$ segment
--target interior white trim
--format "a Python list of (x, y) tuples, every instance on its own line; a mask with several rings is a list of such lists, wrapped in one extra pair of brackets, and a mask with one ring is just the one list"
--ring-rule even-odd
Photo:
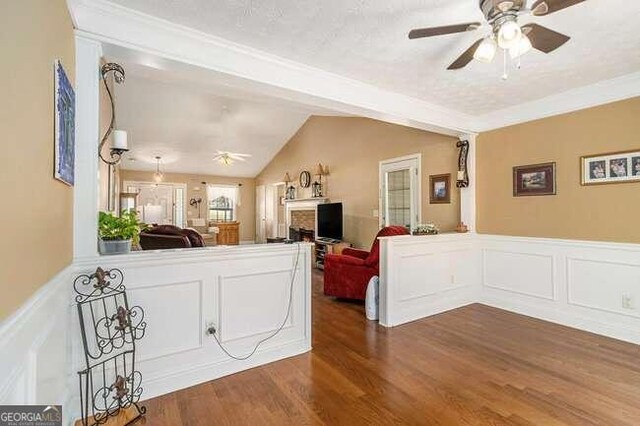
[[(394, 326), (472, 303), (480, 303), (576, 328), (635, 343), (640, 343), (640, 244), (634, 244), (488, 235), (469, 233), (419, 237), (405, 236), (381, 238), (380, 323), (385, 326)], [(623, 307), (624, 297), (630, 298), (632, 307)]]
[[(66, 267), (48, 281), (15, 312), (0, 324), (0, 404), (57, 404), (68, 405), (71, 394), (75, 388), (70, 388), (67, 380), (69, 371), (68, 357), (71, 337), (67, 327), (69, 319), (67, 309), (71, 294), (69, 287), (72, 265)], [(68, 411), (62, 410), (67, 425), (71, 418)]]
[(640, 71), (616, 78), (581, 87), (529, 102), (492, 112), (478, 117), (475, 125), (471, 126), (477, 131), (481, 132), (571, 112), (634, 97), (640, 96)]
[(569, 112), (640, 95), (640, 72), (630, 74), (571, 90), (552, 96), (481, 115), (470, 115), (421, 100), (378, 88), (368, 84), (276, 56), (127, 8), (104, 0), (67, 0), (79, 34), (116, 46), (132, 49), (148, 57), (159, 57), (198, 66), (236, 78), (246, 87), (251, 86), (271, 95), (349, 114), (358, 115), (455, 136), (489, 130)]
[(273, 55), (118, 5), (102, 0), (68, 0), (71, 12), (77, 25), (78, 33), (102, 42), (135, 50), (145, 54), (193, 65), (258, 84), (271, 95), (349, 114), (358, 115), (454, 136), (474, 131), (465, 125), (472, 122), (471, 116), (421, 100), (378, 88), (368, 84)]

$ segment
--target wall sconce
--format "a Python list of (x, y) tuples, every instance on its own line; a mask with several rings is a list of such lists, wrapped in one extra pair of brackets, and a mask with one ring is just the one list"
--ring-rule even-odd
[(328, 168), (320, 163), (319, 162), (314, 171), (314, 174), (319, 177), (319, 181), (315, 181), (312, 185), (312, 197), (316, 198), (324, 196), (323, 195), (322, 176), (328, 175)]
[(459, 148), (458, 169), (456, 181), (456, 187), (461, 188), (465, 188), (469, 186), (469, 178), (467, 170), (467, 161), (469, 146), (469, 142), (465, 140), (461, 140), (457, 142), (456, 147)]
[(292, 181), (288, 172), (286, 172), (284, 177), (283, 179), (285, 183), (285, 199), (287, 200), (291, 200), (295, 199), (295, 189), (293, 186), (288, 184)]
[(202, 202), (202, 198), (198, 197), (199, 198), (191, 198), (189, 202), (189, 205), (193, 207), (197, 207), (198, 211), (198, 218), (201, 218), (201, 214), (200, 205)]
[[(120, 161), (123, 154), (128, 151), (127, 132), (120, 130), (114, 130), (115, 118), (115, 108), (113, 98), (110, 90), (108, 86), (106, 78), (109, 72), (114, 72), (114, 81), (119, 84), (125, 82), (125, 73), (123, 68), (117, 63), (107, 63), (101, 67), (101, 75), (110, 101), (111, 111), (111, 119), (110, 124), (99, 145), (99, 156), (102, 161), (111, 166), (117, 165)], [(110, 158), (104, 158), (102, 151), (104, 146), (112, 132), (113, 134), (113, 143), (109, 152)]]

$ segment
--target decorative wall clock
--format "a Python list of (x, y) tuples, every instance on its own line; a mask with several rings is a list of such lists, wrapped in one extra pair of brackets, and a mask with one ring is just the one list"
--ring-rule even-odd
[(311, 180), (311, 176), (309, 171), (304, 170), (300, 173), (299, 180), (300, 186), (303, 188), (307, 188), (310, 186)]

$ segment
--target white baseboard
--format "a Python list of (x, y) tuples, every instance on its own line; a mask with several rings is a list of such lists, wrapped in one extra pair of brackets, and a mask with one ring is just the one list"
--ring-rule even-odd
[(154, 376), (144, 378), (144, 400), (149, 399), (205, 382), (226, 376), (245, 370), (308, 352), (312, 349), (308, 340), (299, 340), (257, 352), (254, 356), (244, 361), (237, 361), (230, 358), (218, 359), (214, 361), (192, 366), (180, 366), (170, 371), (165, 371)]

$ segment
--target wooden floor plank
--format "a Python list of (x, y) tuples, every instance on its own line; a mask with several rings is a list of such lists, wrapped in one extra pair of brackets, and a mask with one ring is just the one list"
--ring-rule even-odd
[(148, 412), (141, 425), (377, 425), (401, 424), (422, 425), (512, 425), (516, 426), (611, 425), (639, 425), (640, 419), (640, 346), (634, 345), (478, 304), (472, 305), (391, 329), (365, 319), (363, 304), (335, 300), (322, 295), (322, 274), (314, 270), (313, 319), (313, 348), (312, 352), (236, 374), (146, 401)]

